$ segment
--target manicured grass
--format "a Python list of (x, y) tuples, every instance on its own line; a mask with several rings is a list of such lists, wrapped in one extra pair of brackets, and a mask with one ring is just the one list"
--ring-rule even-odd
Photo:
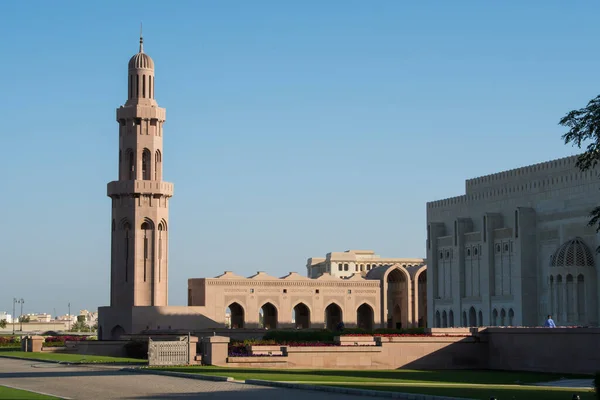
[(5, 399), (17, 400), (21, 399), (36, 400), (56, 400), (60, 398), (56, 397), (43, 395), (23, 390), (15, 389), (3, 386), (0, 385), (0, 399), (4, 400)]
[(0, 352), (0, 357), (15, 357), (25, 359), (32, 359), (64, 362), (81, 364), (102, 363), (119, 363), (144, 365), (148, 363), (144, 360), (128, 358), (111, 357), (103, 356), (85, 355), (61, 353), (45, 352), (33, 352), (12, 351), (8, 352)]
[(253, 379), (325, 385), (374, 390), (380, 390), (471, 398), (488, 400), (493, 395), (499, 399), (524, 400), (569, 400), (575, 392), (580, 395), (582, 400), (595, 400), (594, 393), (588, 390), (559, 389), (525, 385), (529, 384), (557, 380), (562, 377), (574, 379), (579, 378), (590, 379), (590, 376), (515, 372), (487, 371), (428, 371), (406, 370), (279, 370), (206, 367), (173, 367), (159, 369), (173, 371), (232, 377), (237, 380)]

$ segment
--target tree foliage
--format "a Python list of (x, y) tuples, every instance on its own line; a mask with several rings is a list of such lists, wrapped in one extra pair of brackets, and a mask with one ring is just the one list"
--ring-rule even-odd
[[(576, 165), (581, 171), (587, 171), (595, 168), (600, 160), (600, 95), (588, 102), (587, 106), (577, 110), (573, 110), (568, 113), (560, 120), (559, 124), (569, 128), (568, 132), (563, 134), (562, 138), (566, 144), (570, 144), (579, 148), (585, 147), (585, 151), (579, 155)], [(596, 206), (590, 213), (590, 220), (588, 225), (596, 227), (596, 232), (600, 232), (600, 206)], [(597, 250), (600, 254), (600, 246)]]
[(24, 315), (19, 317), (19, 322), (25, 323), (29, 323), (30, 321), (30, 316), (26, 315)]
[(7, 325), (7, 321), (6, 319), (2, 319), (1, 321), (0, 319), (0, 328), (2, 328), (2, 329), (6, 327)]

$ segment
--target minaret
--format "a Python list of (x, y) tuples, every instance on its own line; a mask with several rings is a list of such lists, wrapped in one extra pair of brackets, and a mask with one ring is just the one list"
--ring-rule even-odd
[(168, 306), (168, 202), (173, 193), (173, 184), (162, 181), (163, 139), (163, 125), (165, 121), (166, 111), (158, 106), (155, 100), (154, 62), (143, 50), (143, 39), (140, 34), (139, 52), (130, 59), (128, 67), (128, 97), (125, 105), (118, 108), (116, 113), (119, 126), (118, 180), (108, 183), (107, 194), (112, 200), (111, 271), (111, 307), (148, 306)]

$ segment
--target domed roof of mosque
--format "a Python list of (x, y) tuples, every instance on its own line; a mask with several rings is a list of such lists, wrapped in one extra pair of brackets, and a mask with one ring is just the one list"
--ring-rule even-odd
[(151, 57), (144, 53), (143, 48), (143, 39), (140, 35), (140, 45), (139, 52), (132, 57), (129, 62), (129, 69), (154, 69), (154, 63)]
[(553, 255), (551, 261), (551, 267), (594, 267), (595, 263), (592, 251), (589, 248), (585, 243), (583, 239), (579, 237), (575, 237), (575, 238), (566, 242), (559, 247)]

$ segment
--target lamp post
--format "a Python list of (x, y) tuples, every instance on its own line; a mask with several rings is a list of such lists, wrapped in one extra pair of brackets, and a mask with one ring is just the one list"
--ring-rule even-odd
[(15, 322), (14, 320), (16, 311), (15, 310), (16, 305), (17, 301), (17, 299), (15, 298), (13, 298), (13, 308), (12, 321), (13, 331), (12, 333), (14, 337), (15, 331)]
[[(24, 299), (22, 298), (18, 300), (15, 302), (20, 303), (21, 307), (20, 318), (19, 316), (20, 326), (20, 330), (22, 333), (23, 329), (23, 309)], [(14, 325), (13, 326), (14, 328)]]
[(71, 306), (69, 301), (68, 306), (68, 315), (69, 327), (69, 331), (71, 331)]

